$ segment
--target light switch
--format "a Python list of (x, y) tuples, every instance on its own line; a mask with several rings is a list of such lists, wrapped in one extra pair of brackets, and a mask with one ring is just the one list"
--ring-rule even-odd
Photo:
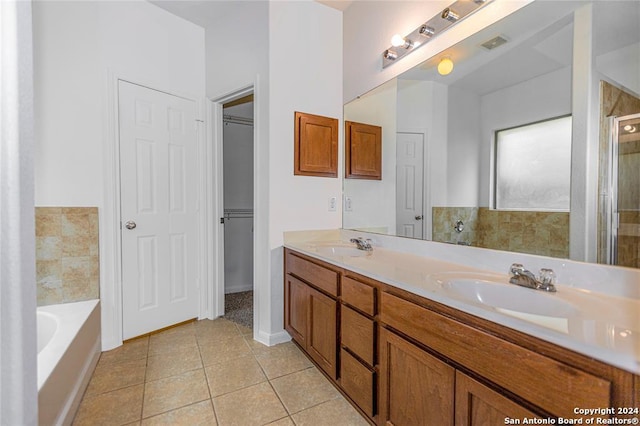
[(345, 196), (345, 201), (344, 199), (345, 205), (344, 207), (345, 211), (352, 211), (352, 198), (348, 196)]
[(337, 205), (337, 197), (334, 196), (329, 198), (328, 206), (328, 210), (331, 211), (336, 211)]

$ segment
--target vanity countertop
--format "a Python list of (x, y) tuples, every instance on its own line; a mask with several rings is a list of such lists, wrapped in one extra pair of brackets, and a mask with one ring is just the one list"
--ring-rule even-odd
[[(325, 239), (314, 237), (306, 240), (302, 238), (285, 239), (285, 247), (382, 282), (459, 310), (547, 341), (636, 374), (640, 374), (640, 299), (597, 292), (587, 288), (579, 288), (574, 285), (565, 285), (559, 280), (556, 294), (516, 286), (508, 283), (508, 274), (468, 266), (422, 255), (413, 254), (377, 246), (370, 252), (354, 252), (353, 245), (335, 233), (325, 235)], [(477, 293), (463, 287), (472, 285), (480, 289)]]

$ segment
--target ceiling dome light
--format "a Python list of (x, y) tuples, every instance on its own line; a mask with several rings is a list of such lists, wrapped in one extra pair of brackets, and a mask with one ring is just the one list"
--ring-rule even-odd
[(437, 67), (438, 72), (439, 74), (444, 76), (450, 74), (453, 70), (454, 66), (453, 62), (450, 58), (446, 57), (441, 59)]
[(623, 128), (624, 131), (629, 133), (633, 133), (636, 132), (637, 128), (635, 126), (629, 125), (625, 125)]

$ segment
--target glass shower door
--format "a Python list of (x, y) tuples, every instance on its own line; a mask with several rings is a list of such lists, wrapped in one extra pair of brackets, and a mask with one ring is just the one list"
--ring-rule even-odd
[(640, 268), (640, 113), (614, 119), (612, 153), (612, 206), (613, 210), (612, 219), (611, 263), (615, 265)]

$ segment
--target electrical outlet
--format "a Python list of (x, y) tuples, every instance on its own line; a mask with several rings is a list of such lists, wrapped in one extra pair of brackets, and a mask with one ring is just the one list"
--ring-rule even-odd
[(331, 211), (336, 211), (337, 205), (337, 197), (334, 196), (329, 198), (328, 206), (328, 210)]
[(352, 198), (348, 196), (346, 196), (344, 201), (345, 203), (345, 211), (352, 211)]

